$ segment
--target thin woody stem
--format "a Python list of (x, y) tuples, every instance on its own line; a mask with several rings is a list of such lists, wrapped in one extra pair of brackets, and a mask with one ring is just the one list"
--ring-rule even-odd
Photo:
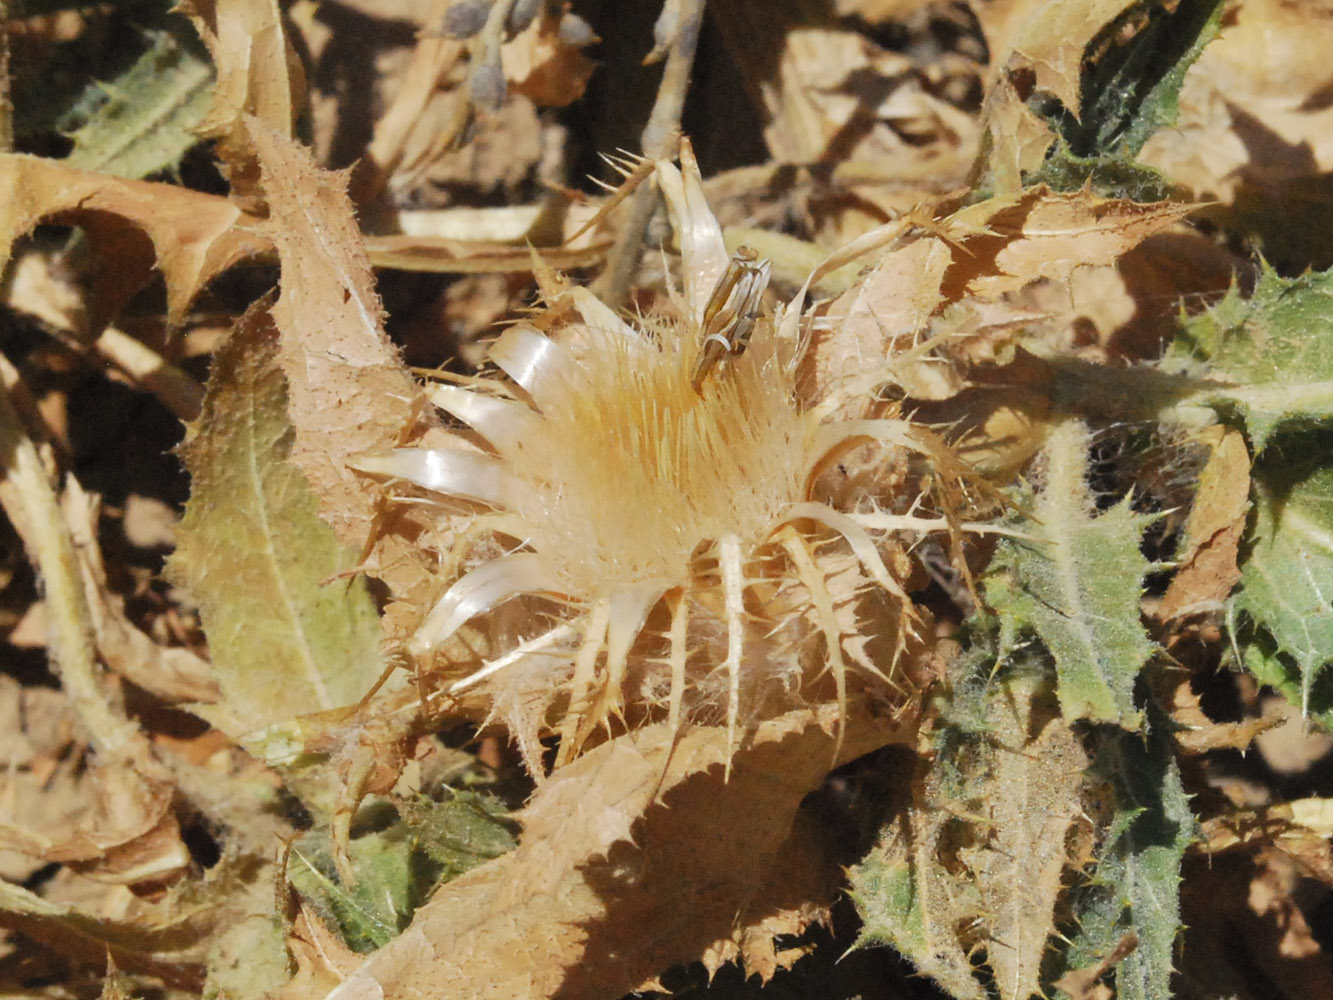
[[(650, 161), (671, 156), (678, 138), (683, 106), (694, 61), (707, 0), (682, 0), (676, 33), (669, 50), (654, 106), (640, 139), (642, 154)], [(608, 266), (595, 283), (594, 293), (613, 309), (622, 308), (627, 302), (630, 283), (639, 264), (649, 224), (660, 200), (660, 193), (655, 185), (640, 185), (631, 197), (628, 222), (620, 232), (610, 252)]]

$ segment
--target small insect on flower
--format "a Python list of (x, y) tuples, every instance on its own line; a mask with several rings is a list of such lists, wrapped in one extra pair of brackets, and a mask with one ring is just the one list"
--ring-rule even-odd
[(732, 257), (725, 272), (713, 290), (704, 310), (701, 348), (691, 378), (691, 387), (698, 393), (711, 372), (725, 356), (739, 356), (747, 347), (771, 273), (771, 261), (759, 258), (758, 252), (742, 244)]

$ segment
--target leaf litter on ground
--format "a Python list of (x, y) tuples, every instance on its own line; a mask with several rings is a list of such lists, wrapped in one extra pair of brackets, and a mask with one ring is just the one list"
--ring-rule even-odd
[[(917, 764), (887, 777), (911, 802), (876, 833), (853, 884), (868, 936), (886, 940), (955, 996), (1118, 993), (1151, 997), (1209, 977), (1175, 936), (1191, 916), (1191, 878), (1236, 898), (1209, 918), (1218, 937), (1247, 926), (1255, 963), (1289, 994), (1325, 958), (1298, 902), (1290, 855), (1327, 888), (1314, 805), (1223, 844), (1222, 823), (1243, 818), (1207, 775), (1269, 723), (1216, 719), (1217, 670), (1233, 642), (1247, 668), (1320, 720), (1326, 716), (1322, 484), (1328, 475), (1316, 332), (1324, 275), (1278, 280), (1183, 223), (1197, 205), (1099, 195), (1156, 127), (1141, 159), (1215, 205), (1202, 213), (1283, 261), (1327, 252), (1255, 216), (1254, 191), (1277, 203), (1255, 120), (1311, 155), (1283, 160), (1293, 177), (1318, 178), (1320, 77), (1303, 58), (1285, 61), (1282, 87), (1225, 87), (1233, 102), (1218, 116), (1218, 76), (1257, 25), (1275, 24), (1291, 55), (1310, 50), (1324, 23), (1250, 0), (1184, 47), (1128, 108), (1098, 104), (1097, 73), (1150, 37), (1160, 12), (1117, 1), (1078, 7), (1066, 31), (1050, 3), (988, 4), (943, 13), (861, 3), (854, 21), (810, 21), (735, 4), (709, 11), (737, 75), (722, 86), (701, 66), (700, 96), (725, 92), (765, 110), (760, 154), (803, 165), (825, 159), (839, 180), (778, 190), (783, 167), (741, 205), (800, 234), (772, 251), (795, 288), (824, 252), (865, 242), (816, 314), (803, 393), (877, 420), (900, 406), (941, 428), (992, 482), (922, 491), (909, 508), (886, 480), (860, 517), (951, 517), (948, 489), (1011, 490), (1011, 538), (953, 546), (954, 566), (911, 544), (892, 557), (958, 662), (939, 664), (899, 717), (853, 700), (839, 762), (894, 742)], [(838, 723), (825, 703), (759, 722), (735, 757), (724, 728), (702, 719), (667, 737), (658, 723), (631, 724), (540, 781), (513, 850), (438, 885), (413, 865), (443, 864), (431, 817), (453, 799), (433, 775), (432, 798), (401, 784), (432, 758), (440, 725), (487, 721), (487, 705), (440, 696), (426, 665), (404, 672), (397, 648), (461, 566), (476, 510), (442, 518), (411, 502), (411, 491), (357, 474), (357, 456), (419, 441), (476, 447), (439, 426), (393, 344), (363, 237), (393, 198), (447, 176), (508, 199), (538, 176), (539, 145), (516, 137), (509, 166), (487, 156), (486, 141), (537, 130), (535, 106), (596, 98), (600, 84), (552, 9), (512, 39), (494, 30), (467, 44), (430, 35), (444, 10), (406, 4), (394, 41), (414, 82), (382, 116), (353, 89), (297, 72), (297, 52), (315, 38), (324, 71), (346, 55), (315, 17), (256, 2), (191, 6), (220, 80), (206, 128), (229, 175), (231, 199), (7, 154), (11, 198), (0, 207), (8, 247), (41, 225), (79, 226), (100, 269), (87, 289), (88, 330), (148, 307), (154, 266), (165, 278), (164, 327), (185, 328), (218, 300), (215, 281), (241, 263), (278, 264), (282, 290), (251, 309), (222, 344), (186, 457), (194, 482), (172, 565), (202, 606), (209, 674), (186, 594), (171, 597), (181, 622), (134, 620), (95, 503), (69, 477), (59, 527), (84, 553), (68, 575), (89, 609), (81, 626), (108, 673), (93, 673), (65, 743), (14, 756), (6, 793), (69, 823), (48, 829), (14, 813), (5, 843), (63, 872), (49, 885), (7, 888), (4, 922), (100, 974), (108, 947), (120, 969), (114, 985), (240, 996), (409, 995), (450, 985), (451, 995), (617, 996), (654, 984), (672, 963), (742, 961), (766, 981), (800, 956), (800, 933), (829, 917), (843, 863), (800, 805), (829, 772)], [(1058, 191), (1032, 183), (1075, 126), (1130, 143), (1090, 153), (1095, 187)], [(532, 600), (490, 632), (466, 629), (446, 654), (452, 670), (493, 657), (550, 610)], [(1125, 490), (1114, 452), (1147, 425), (1196, 484), (1145, 475)], [(318, 149), (328, 151), (359, 128), (373, 156), (349, 178), (321, 168), (291, 137), (312, 91)], [(1213, 846), (1256, 865), (1218, 880), (1193, 866), (1194, 808)], [(470, 64), (501, 54), (509, 92), (494, 115), (469, 90)], [(1002, 624), (997, 634), (926, 588), (962, 596), (972, 574)], [(481, 240), (464, 256), (515, 274), (517, 247)], [(90, 875), (121, 885), (98, 906), (59, 897)], [(30, 429), (33, 482), (69, 461)], [(286, 859), (311, 875), (294, 903), (275, 847), (302, 834)], [(651, 258), (638, 278), (641, 309), (664, 307)], [(840, 475), (916, 475), (910, 466), (849, 461)], [(28, 424), (48, 403), (22, 401), (29, 364), (6, 384)], [(1159, 361), (1182, 301), (1191, 313), (1172, 358)], [(833, 617), (850, 635), (859, 624), (854, 589)], [(892, 24), (906, 45), (889, 51), (864, 26)], [(1236, 286), (1207, 313), (1220, 261)], [(633, 46), (608, 31), (606, 74)], [(466, 864), (503, 848), (504, 819), (481, 824), (495, 842)], [(191, 855), (201, 840), (226, 845), (209, 868)], [(362, 29), (383, 17), (353, 5), (338, 14)], [(1132, 262), (1171, 260), (1171, 281)], [(969, 697), (979, 706), (968, 727), (952, 728)], [(968, 167), (994, 189), (969, 198)], [(183, 701), (221, 733), (166, 707)], [(1247, 974), (1219, 961), (1242, 996)], [(503, 286), (516, 313), (522, 277)], [(20, 525), (32, 501), (6, 501)]]

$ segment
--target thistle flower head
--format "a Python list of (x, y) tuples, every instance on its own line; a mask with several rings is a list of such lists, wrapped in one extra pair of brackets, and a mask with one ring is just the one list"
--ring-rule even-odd
[(461, 448), (407, 449), (365, 460), (360, 467), (495, 508), (484, 521), (509, 552), (481, 559), (449, 585), (408, 646), (425, 661), (465, 624), (494, 614), (515, 596), (541, 595), (557, 599), (556, 622), (538, 635), (522, 636), (451, 688), (484, 684), (530, 749), (553, 704), (560, 715), (561, 761), (573, 756), (598, 726), (663, 710), (673, 728), (688, 716), (724, 711), (732, 738), (741, 722), (742, 693), (758, 706), (770, 681), (786, 692), (827, 671), (845, 703), (849, 658), (864, 672), (885, 679), (893, 664), (872, 659), (857, 633), (859, 593), (870, 585), (900, 610), (895, 622), (876, 626), (897, 654), (906, 640), (911, 604), (855, 510), (838, 510), (811, 494), (816, 474), (847, 446), (868, 441), (914, 447), (908, 426), (892, 419), (829, 423), (797, 403), (792, 358), (768, 321), (757, 320), (749, 350), (729, 357), (702, 385), (697, 375), (702, 328), (728, 258), (687, 149), (683, 173), (659, 163), (655, 173), (682, 241), (685, 318), (626, 324), (585, 289), (567, 289), (559, 316), (575, 318), (545, 332), (527, 323), (508, 328), (489, 349), (501, 376), (471, 387), (437, 385), (431, 399), (481, 437), (489, 453)]

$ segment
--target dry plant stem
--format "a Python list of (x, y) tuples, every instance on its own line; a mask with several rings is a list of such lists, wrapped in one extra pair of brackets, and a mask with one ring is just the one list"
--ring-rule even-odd
[(116, 328), (110, 327), (103, 332), (92, 345), (96, 353), (116, 367), (138, 385), (156, 397), (182, 420), (193, 420), (199, 415), (204, 393), (203, 386), (180, 369), (166, 361), (159, 354), (136, 339)]
[[(465, 50), (464, 44), (447, 38), (421, 37), (418, 42), (402, 87), (385, 113), (375, 125), (373, 137), (367, 148), (367, 154), (354, 173), (351, 195), (357, 204), (364, 205), (379, 195), (390, 177), (401, 163), (408, 138), (422, 111), (442, 79)], [(456, 107), (467, 108), (466, 95), (459, 95)], [(458, 115), (451, 115), (451, 128)]]
[[(648, 122), (641, 135), (641, 150), (646, 159), (655, 160), (671, 156), (679, 133), (683, 105), (696, 52), (706, 0), (683, 0), (676, 34), (667, 57), (656, 100)], [(630, 283), (639, 263), (648, 226), (659, 202), (660, 194), (656, 185), (641, 185), (632, 196), (628, 220), (610, 251), (608, 269), (597, 279), (593, 293), (612, 309), (622, 309), (627, 302)]]
[(24, 429), (8, 397), (19, 376), (6, 360), (0, 363), (4, 391), (0, 392), (0, 450), (4, 463), (4, 478), (0, 488), (0, 504), (14, 525), (41, 580), (48, 623), (48, 641), (51, 662), (60, 677), (64, 689), (89, 731), (92, 743), (99, 752), (110, 753), (123, 748), (137, 730), (112, 707), (100, 683), (94, 657), (92, 620), (70, 534), (60, 505), (37, 450)]
[(193, 420), (198, 416), (205, 391), (201, 384), (145, 344), (116, 327), (107, 327), (91, 345), (75, 331), (46, 320), (33, 317), (33, 321), (45, 333), (69, 351), (96, 365), (96, 358), (88, 358), (91, 353), (119, 370), (136, 386), (153, 395), (182, 420)]
[[(10, 51), (7, 31), (0, 31), (0, 153), (13, 152), (13, 108), (10, 83)], [(8, 0), (0, 0), (0, 26), (7, 25), (10, 13)]]

